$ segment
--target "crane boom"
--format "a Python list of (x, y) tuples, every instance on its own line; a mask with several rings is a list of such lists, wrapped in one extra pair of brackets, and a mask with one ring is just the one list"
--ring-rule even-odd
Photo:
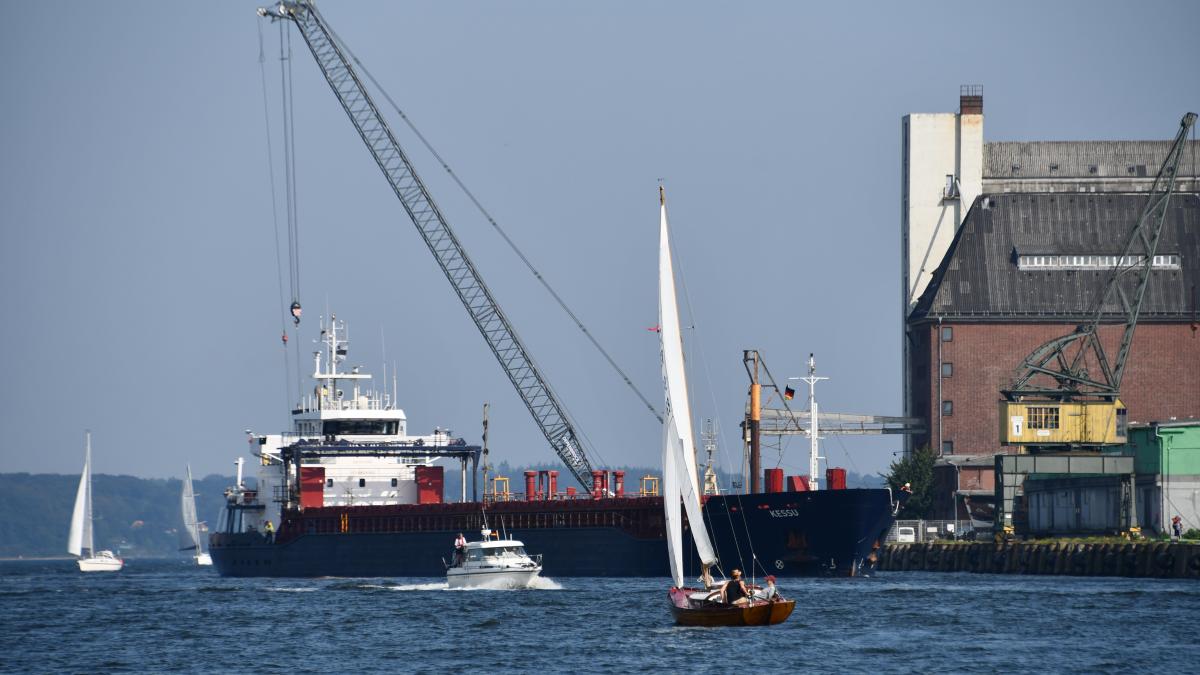
[(463, 304), (548, 441), (581, 485), (590, 490), (592, 485), (591, 466), (570, 419), (471, 261), (362, 83), (322, 17), (310, 2), (283, 0), (271, 10), (259, 9), (259, 15), (294, 21), (328, 83)]
[[(1063, 397), (1086, 395), (1111, 400), (1119, 396), (1120, 386), (1146, 288), (1149, 281), (1169, 202), (1175, 188), (1176, 176), (1188, 132), (1196, 121), (1196, 114), (1188, 112), (1182, 119), (1179, 130), (1156, 177), (1138, 220), (1127, 237), (1117, 263), (1110, 273), (1103, 291), (1099, 296), (1090, 322), (1068, 335), (1053, 339), (1038, 347), (1021, 363), (1010, 387), (1002, 392), (1010, 400), (1030, 395)], [(1115, 360), (1110, 365), (1097, 334), (1108, 299), (1115, 295), (1125, 319), (1122, 338)], [(1093, 376), (1088, 370), (1088, 361), (1094, 361), (1100, 372)], [(1133, 276), (1133, 290), (1128, 291), (1122, 281)], [(1042, 385), (1032, 381), (1040, 377)]]

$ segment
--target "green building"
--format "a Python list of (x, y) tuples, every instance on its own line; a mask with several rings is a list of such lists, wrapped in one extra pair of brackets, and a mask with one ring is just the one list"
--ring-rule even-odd
[[(1130, 425), (1127, 444), (1111, 447), (1105, 454), (1132, 456), (1136, 480), (1136, 521), (1146, 535), (1171, 534), (1171, 519), (1177, 515), (1182, 519), (1183, 531), (1200, 527), (1200, 420)], [(1023, 487), (1028, 533), (1037, 536), (1050, 536), (1117, 533), (1128, 528), (1129, 474), (1077, 474), (1031, 474), (1025, 479)]]
[(1184, 531), (1193, 528), (1200, 529), (1200, 420), (1131, 426), (1128, 435), (1128, 445), (1120, 448), (1121, 452), (1134, 454), (1137, 477), (1139, 517), (1144, 530), (1159, 533), (1170, 533), (1170, 522), (1176, 514), (1182, 518)]

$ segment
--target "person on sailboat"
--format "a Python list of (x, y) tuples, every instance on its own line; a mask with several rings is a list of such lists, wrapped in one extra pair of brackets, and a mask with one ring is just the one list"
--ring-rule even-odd
[(755, 591), (752, 597), (757, 600), (770, 600), (778, 596), (778, 592), (775, 583), (776, 579), (774, 575), (769, 575), (765, 578), (766, 586)]
[(731, 573), (732, 578), (725, 584), (723, 593), (725, 604), (745, 605), (750, 603), (749, 592), (742, 578), (742, 572), (738, 569), (734, 569)]

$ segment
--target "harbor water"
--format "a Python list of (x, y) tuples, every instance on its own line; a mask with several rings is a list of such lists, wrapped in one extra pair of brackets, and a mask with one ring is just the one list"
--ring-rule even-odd
[(1200, 646), (1194, 638), (1200, 615), (1200, 584), (1193, 580), (1018, 576), (962, 573), (890, 572), (860, 579), (782, 579), (781, 589), (799, 602), (790, 622), (772, 628), (706, 629), (673, 627), (666, 601), (666, 579), (548, 579), (537, 591), (447, 590), (442, 579), (234, 579), (178, 561), (132, 560), (121, 573), (81, 575), (69, 560), (0, 562), (0, 672), (464, 672), (573, 671), (624, 673), (652, 669), (673, 672), (903, 672), (964, 671), (1194, 672), (1200, 669)]

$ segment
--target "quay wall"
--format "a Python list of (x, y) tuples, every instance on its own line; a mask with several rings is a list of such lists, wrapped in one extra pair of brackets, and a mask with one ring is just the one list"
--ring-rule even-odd
[(1158, 542), (1114, 543), (1061, 542), (951, 543), (893, 543), (883, 547), (877, 568), (888, 571), (923, 571), (1092, 576), (1108, 576), (1200, 579), (1200, 543)]

